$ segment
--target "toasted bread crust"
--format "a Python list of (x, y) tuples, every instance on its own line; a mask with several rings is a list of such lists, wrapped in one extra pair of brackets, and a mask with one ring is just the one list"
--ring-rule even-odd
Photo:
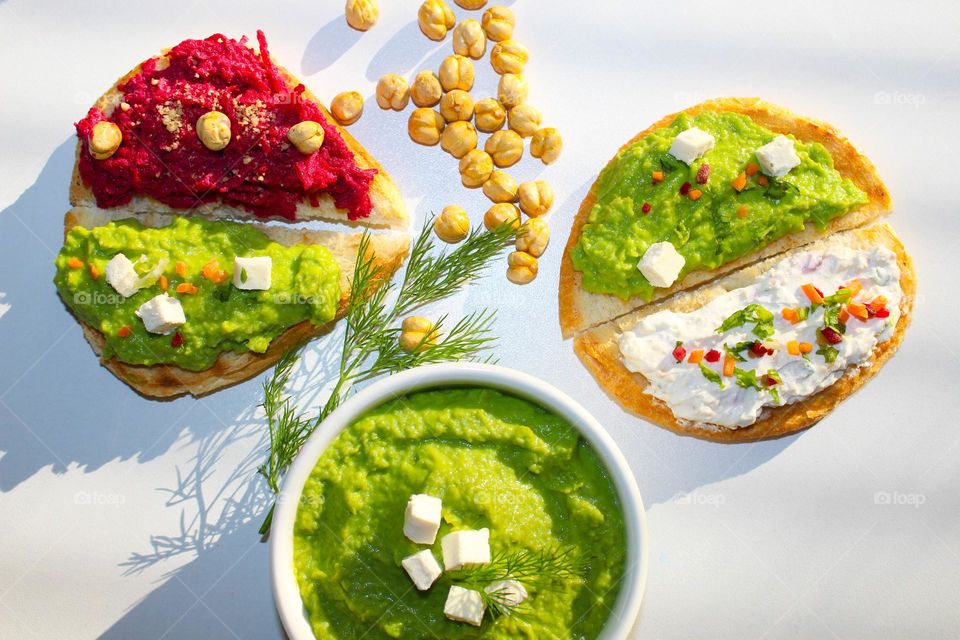
[(854, 248), (868, 248), (882, 244), (895, 252), (901, 273), (900, 285), (902, 289), (901, 316), (891, 338), (877, 346), (869, 364), (862, 367), (850, 367), (838, 381), (803, 401), (779, 407), (766, 408), (756, 423), (747, 427), (735, 429), (678, 420), (664, 402), (646, 393), (647, 380), (641, 374), (629, 372), (622, 362), (616, 339), (617, 335), (633, 326), (643, 317), (663, 309), (689, 311), (700, 307), (724, 292), (742, 286), (776, 264), (780, 258), (773, 257), (712, 282), (690, 292), (647, 307), (592, 329), (575, 338), (573, 347), (583, 363), (609, 395), (631, 413), (678, 433), (712, 441), (728, 443), (745, 442), (779, 437), (811, 427), (877, 374), (887, 360), (897, 351), (910, 322), (916, 290), (915, 273), (911, 259), (891, 228), (884, 223), (844, 232), (839, 237)]
[[(802, 141), (822, 143), (833, 157), (835, 167), (843, 177), (848, 178), (868, 195), (869, 202), (849, 213), (833, 220), (823, 232), (810, 223), (803, 231), (787, 235), (755, 253), (730, 262), (714, 270), (692, 272), (669, 288), (656, 291), (652, 301), (665, 298), (679, 291), (688, 289), (762, 259), (811, 242), (825, 235), (870, 224), (893, 208), (890, 195), (871, 162), (831, 125), (795, 114), (785, 109), (756, 98), (718, 98), (694, 106), (663, 118), (629, 140), (618, 153), (657, 129), (667, 126), (681, 113), (695, 114), (706, 110), (736, 112), (749, 116), (758, 124), (778, 133), (791, 134)], [(567, 338), (606, 321), (612, 320), (648, 303), (638, 296), (625, 300), (613, 295), (590, 293), (583, 288), (581, 274), (573, 268), (571, 255), (596, 201), (596, 180), (576, 214), (561, 264), (559, 291), (559, 311), (562, 334)]]

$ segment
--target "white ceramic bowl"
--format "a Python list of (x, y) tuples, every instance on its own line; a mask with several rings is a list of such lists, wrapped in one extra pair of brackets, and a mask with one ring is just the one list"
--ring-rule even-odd
[(314, 640), (301, 599), (293, 568), (293, 530), (302, 488), (320, 456), (335, 437), (365, 412), (390, 400), (424, 389), (460, 386), (487, 387), (506, 391), (540, 405), (566, 420), (581, 432), (605, 464), (618, 492), (623, 512), (627, 539), (626, 569), (618, 598), (601, 636), (602, 640), (621, 640), (627, 638), (638, 617), (646, 580), (648, 547), (645, 514), (638, 487), (625, 459), (613, 440), (593, 417), (568, 395), (532, 376), (502, 367), (478, 364), (442, 364), (421, 367), (391, 376), (373, 384), (354, 395), (333, 412), (308, 440), (286, 474), (278, 499), (270, 536), (271, 577), (276, 605), (284, 627), (292, 640)]

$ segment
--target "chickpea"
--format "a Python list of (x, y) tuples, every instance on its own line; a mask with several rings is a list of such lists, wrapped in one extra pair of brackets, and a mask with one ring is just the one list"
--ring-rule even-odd
[(557, 160), (562, 150), (562, 139), (556, 128), (544, 128), (539, 130), (533, 135), (530, 146), (531, 155), (542, 160), (544, 164), (551, 164)]
[(378, 82), (376, 89), (376, 99), (379, 106), (384, 110), (391, 109), (402, 111), (408, 104), (410, 95), (407, 81), (402, 77), (396, 74), (385, 74)]
[(308, 155), (313, 153), (320, 149), (325, 139), (325, 132), (322, 125), (314, 121), (306, 120), (296, 124), (288, 129), (287, 138), (297, 149), (301, 154)]
[(462, 207), (455, 205), (449, 205), (443, 209), (441, 213), (434, 222), (434, 230), (436, 235), (444, 242), (451, 244), (455, 244), (460, 242), (468, 235), (470, 227), (470, 222), (467, 213)]
[(465, 9), (472, 10), (480, 9), (485, 5), (487, 0), (455, 0), (456, 4)]
[(453, 28), (456, 22), (455, 16), (447, 4), (441, 0), (425, 0), (418, 10), (418, 22), (421, 30), (430, 40), (439, 41), (444, 39), (448, 31)]
[(472, 19), (465, 19), (453, 29), (453, 48), (455, 53), (462, 56), (468, 56), (474, 59), (478, 59), (482, 58), (486, 50), (486, 36), (479, 22)]
[(464, 121), (457, 121), (448, 125), (443, 131), (441, 138), (441, 147), (446, 151), (456, 158), (461, 158), (471, 150), (476, 148), (478, 143), (478, 137), (475, 129), (471, 122)]
[(504, 124), (506, 117), (506, 112), (497, 100), (492, 98), (485, 98), (475, 103), (475, 118), (476, 128), (484, 132), (489, 133), (499, 130)]
[(490, 207), (484, 216), (484, 225), (490, 232), (505, 224), (509, 224), (513, 231), (517, 231), (520, 227), (520, 211), (514, 204), (508, 203), (497, 203)]
[(107, 121), (99, 121), (93, 128), (88, 143), (88, 148), (92, 157), (98, 160), (104, 160), (112, 156), (118, 149), (122, 141), (122, 133), (119, 127), (114, 123)]
[(493, 170), (493, 161), (488, 153), (482, 150), (474, 149), (467, 152), (460, 161), (459, 168), (463, 185), (468, 188), (479, 188), (488, 180)]
[(419, 107), (432, 107), (438, 104), (443, 94), (443, 91), (439, 80), (437, 76), (433, 71), (425, 70), (418, 73), (410, 90), (411, 97), (415, 105)]
[(511, 203), (517, 201), (518, 193), (518, 187), (516, 182), (508, 173), (494, 169), (490, 177), (483, 185), (483, 192), (489, 199), (495, 203)]
[(231, 122), (227, 116), (223, 113), (218, 111), (209, 111), (201, 116), (197, 121), (196, 126), (196, 131), (199, 138), (203, 145), (210, 150), (215, 151), (219, 151), (225, 148), (229, 143), (231, 139)]
[(511, 109), (508, 113), (508, 123), (509, 129), (514, 131), (524, 138), (532, 136), (540, 127), (542, 118), (540, 112), (534, 107), (526, 103), (523, 103)]
[(511, 166), (515, 164), (521, 159), (523, 152), (523, 140), (516, 132), (509, 130), (501, 130), (496, 132), (487, 139), (484, 149), (492, 158), (494, 164), (498, 167), (502, 168)]
[(475, 74), (472, 62), (468, 58), (457, 55), (446, 57), (441, 64), (439, 71), (439, 80), (443, 90), (448, 92), (457, 89), (468, 91), (473, 87)]
[(508, 264), (507, 277), (510, 282), (520, 285), (527, 284), (536, 278), (538, 271), (538, 262), (537, 258), (523, 251), (515, 251), (508, 255)]
[(511, 109), (524, 102), (528, 96), (529, 88), (526, 80), (520, 75), (507, 73), (501, 76), (498, 87), (498, 99), (502, 106), (508, 109)]
[(531, 217), (538, 217), (546, 214), (552, 206), (554, 196), (552, 188), (549, 183), (543, 180), (523, 182), (519, 187), (518, 192), (520, 207), (522, 211)]
[(347, 22), (352, 28), (361, 31), (365, 31), (371, 28), (377, 21), (379, 17), (379, 9), (375, 0), (347, 0), (345, 8), (345, 14)]
[(488, 38), (495, 42), (500, 42), (511, 38), (515, 24), (515, 17), (513, 12), (509, 8), (502, 6), (494, 6), (486, 10), (482, 16), (481, 23)]
[(511, 73), (518, 74), (522, 73), (529, 59), (529, 53), (527, 48), (516, 40), (509, 39), (498, 43), (493, 47), (490, 58), (491, 64), (496, 72), (499, 74)]
[(456, 89), (448, 93), (444, 94), (440, 101), (440, 112), (447, 122), (459, 121), (461, 120), (468, 121), (473, 117), (474, 109), (474, 103), (472, 98), (468, 92)]
[(412, 316), (407, 318), (402, 322), (401, 329), (401, 334), (399, 340), (401, 348), (408, 353), (412, 353), (417, 351), (421, 351), (432, 346), (436, 343), (437, 333), (432, 322), (424, 317)]
[(531, 218), (522, 225), (517, 233), (516, 242), (516, 249), (538, 258), (543, 254), (549, 244), (550, 232), (548, 224), (542, 218)]
[(413, 141), (421, 145), (430, 146), (436, 145), (440, 140), (446, 125), (442, 116), (435, 110), (428, 108), (419, 108), (414, 110), (409, 119), (408, 124), (408, 134)]
[(363, 110), (363, 98), (361, 94), (354, 91), (338, 93), (333, 99), (331, 103), (331, 112), (340, 124), (345, 125), (350, 125), (356, 122), (362, 114)]

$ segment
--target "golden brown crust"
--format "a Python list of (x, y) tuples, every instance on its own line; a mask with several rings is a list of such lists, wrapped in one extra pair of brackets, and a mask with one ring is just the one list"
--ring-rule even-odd
[[(869, 202), (855, 210), (834, 220), (821, 232), (811, 224), (803, 231), (786, 236), (753, 254), (726, 264), (715, 270), (690, 273), (670, 288), (656, 291), (654, 300), (665, 298), (675, 293), (695, 286), (751, 263), (813, 241), (824, 235), (869, 224), (892, 209), (890, 195), (871, 162), (831, 125), (795, 114), (785, 109), (756, 98), (718, 98), (694, 106), (663, 118), (638, 134), (621, 147), (620, 151), (640, 140), (654, 130), (667, 126), (681, 113), (695, 114), (705, 110), (737, 112), (749, 116), (760, 125), (778, 133), (791, 134), (803, 142), (820, 142), (832, 154), (836, 170), (868, 195)], [(571, 252), (579, 241), (581, 232), (596, 201), (596, 181), (583, 201), (575, 218), (562, 260), (559, 289), (559, 309), (561, 329), (565, 339), (600, 323), (614, 319), (648, 303), (639, 297), (623, 300), (617, 296), (591, 293), (583, 289), (581, 274), (572, 267)]]
[(891, 338), (877, 346), (869, 365), (860, 368), (852, 367), (834, 384), (803, 401), (788, 405), (765, 409), (758, 421), (749, 427), (732, 429), (677, 420), (664, 402), (645, 393), (647, 381), (642, 375), (629, 372), (622, 363), (615, 336), (633, 326), (640, 318), (665, 308), (681, 311), (696, 309), (724, 292), (744, 285), (779, 261), (780, 257), (773, 257), (684, 294), (658, 304), (652, 304), (631, 314), (589, 330), (574, 339), (574, 348), (583, 363), (609, 395), (629, 412), (680, 434), (723, 443), (745, 442), (779, 437), (805, 429), (816, 423), (877, 374), (887, 360), (897, 351), (910, 320), (916, 290), (915, 273), (911, 259), (891, 228), (884, 223), (847, 232), (834, 236), (853, 247), (863, 248), (884, 245), (896, 253), (901, 273), (900, 283), (903, 293), (900, 318)]
[[(327, 194), (319, 194), (317, 208), (306, 202), (299, 203), (296, 214), (298, 221), (319, 219), (348, 224), (355, 226), (406, 230), (409, 223), (406, 207), (396, 184), (387, 172), (371, 155), (345, 128), (341, 127), (317, 97), (307, 88), (303, 96), (317, 105), (330, 123), (334, 125), (354, 155), (358, 166), (365, 169), (374, 168), (378, 172), (371, 185), (370, 196), (373, 207), (369, 216), (350, 222), (346, 213), (335, 207), (332, 197)], [(193, 208), (188, 211), (174, 209), (148, 196), (136, 195), (124, 209), (138, 213), (175, 213), (197, 215), (215, 218), (256, 218), (241, 208), (227, 206), (219, 202), (207, 203)], [(96, 202), (92, 191), (82, 180), (79, 174), (79, 154), (83, 152), (83, 143), (78, 139), (75, 155), (76, 159), (71, 180), (70, 200), (71, 206), (96, 207)], [(137, 66), (118, 80), (94, 105), (108, 115), (118, 106), (122, 97), (118, 87), (140, 72), (141, 64)], [(278, 70), (291, 87), (302, 83), (282, 66), (277, 65)]]
[[(306, 321), (289, 328), (274, 340), (264, 354), (223, 352), (211, 368), (198, 372), (186, 370), (172, 365), (130, 365), (111, 358), (101, 361), (104, 366), (141, 394), (154, 398), (168, 398), (186, 394), (200, 396), (240, 382), (258, 374), (273, 365), (293, 346), (329, 331), (337, 320), (345, 314), (350, 294), (350, 279), (355, 262), (361, 234), (311, 230), (293, 227), (254, 225), (277, 242), (289, 246), (297, 244), (318, 244), (330, 248), (340, 268), (341, 298), (335, 320), (321, 327)], [(381, 281), (388, 280), (405, 259), (410, 244), (407, 234), (373, 234), (371, 238), (370, 250), (382, 267)], [(75, 208), (66, 214), (64, 222), (65, 232), (77, 225), (88, 228), (105, 224), (111, 220), (134, 217), (120, 212), (95, 209)], [(77, 318), (88, 341), (99, 357), (104, 353), (105, 338), (99, 331)], [(173, 216), (161, 214), (143, 214), (135, 218), (146, 226), (166, 226)]]

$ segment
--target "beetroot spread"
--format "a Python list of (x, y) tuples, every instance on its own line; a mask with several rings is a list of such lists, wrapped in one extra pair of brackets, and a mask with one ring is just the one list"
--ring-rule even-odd
[[(329, 123), (317, 105), (303, 97), (303, 84), (290, 89), (270, 58), (263, 33), (258, 31), (259, 55), (245, 45), (246, 38), (236, 41), (217, 34), (203, 40), (185, 40), (163, 56), (145, 61), (140, 72), (118, 87), (124, 100), (109, 117), (95, 107), (76, 126), (80, 140), (87, 141), (96, 122), (108, 119), (120, 127), (124, 139), (115, 154), (106, 160), (96, 160), (85, 150), (80, 154), (79, 169), (83, 181), (92, 188), (98, 206), (105, 208), (126, 205), (134, 195), (146, 195), (179, 210), (214, 201), (245, 208), (259, 217), (280, 216), (294, 220), (297, 204), (305, 199), (315, 205), (317, 193), (331, 194), (338, 209), (347, 211), (351, 220), (366, 216), (371, 210), (369, 191), (376, 170), (358, 168), (353, 155), (335, 127)], [(195, 129), (196, 120), (211, 109), (225, 113), (231, 121), (232, 139), (223, 151), (210, 151), (200, 142)], [(304, 156), (286, 140), (288, 129), (302, 120), (313, 120), (324, 126), (325, 140), (319, 151)]]

